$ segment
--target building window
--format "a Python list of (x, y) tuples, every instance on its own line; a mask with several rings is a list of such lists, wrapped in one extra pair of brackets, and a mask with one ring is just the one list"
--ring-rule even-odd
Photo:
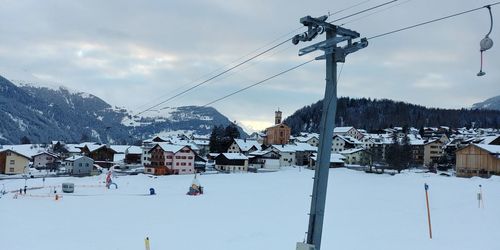
[(185, 159), (186, 159), (186, 156), (183, 156), (180, 158)]
[(176, 166), (179, 166), (179, 162), (176, 162)]
[(10, 165), (14, 165), (15, 164), (15, 160), (10, 160)]
[(192, 156), (188, 156), (188, 159), (193, 159), (193, 157)]
[(14, 168), (9, 168), (9, 172), (14, 172)]
[(188, 162), (188, 166), (191, 166), (192, 165), (191, 161), (189, 164)]

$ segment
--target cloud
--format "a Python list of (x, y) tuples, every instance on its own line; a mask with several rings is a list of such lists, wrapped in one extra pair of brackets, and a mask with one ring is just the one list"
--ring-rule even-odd
[[(344, 0), (334, 2), (323, 0), (307, 5), (302, 1), (252, 1), (248, 0), (226, 1), (219, 0), (183, 1), (106, 1), (8, 0), (3, 2), (0, 11), (0, 75), (14, 75), (18, 78), (35, 76), (44, 81), (56, 82), (77, 90), (90, 92), (115, 105), (134, 109), (154, 100), (163, 100), (224, 70), (269, 47), (271, 41), (280, 42), (299, 32), (299, 18), (307, 15), (320, 16), (353, 5), (352, 1)], [(465, 107), (500, 93), (500, 51), (496, 46), (485, 53), (485, 78), (475, 77), (479, 67), (478, 43), (490, 27), (487, 11), (479, 11), (454, 18), (371, 40), (368, 47), (348, 56), (338, 86), (338, 94), (343, 96), (389, 98), (435, 107)], [(325, 84), (325, 61), (317, 61), (213, 105), (232, 119), (244, 121), (250, 126), (257, 127), (273, 119), (274, 110), (279, 106), (286, 117), (302, 106), (310, 104), (322, 98)], [(296, 65), (321, 53), (317, 52), (307, 57), (297, 57), (298, 49), (313, 43), (302, 43), (296, 46), (288, 43), (232, 72), (168, 103), (171, 106), (203, 104)], [(368, 37), (423, 21), (484, 5), (490, 1), (419, 0), (407, 2), (391, 9), (350, 23), (345, 26)], [(371, 1), (333, 17), (341, 17), (377, 4)], [(490, 37), (495, 41), (500, 41), (500, 32), (494, 30)], [(493, 8), (493, 15), (500, 15), (499, 8)]]

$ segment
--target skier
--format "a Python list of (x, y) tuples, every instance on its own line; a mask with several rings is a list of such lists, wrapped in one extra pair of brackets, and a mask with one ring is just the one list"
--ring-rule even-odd
[(24, 193), (26, 196), (27, 187), (28, 186), (24, 186)]

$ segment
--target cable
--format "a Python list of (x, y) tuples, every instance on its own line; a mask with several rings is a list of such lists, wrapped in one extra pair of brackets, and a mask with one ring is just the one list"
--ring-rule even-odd
[(203, 107), (207, 107), (207, 106), (220, 101), (229, 97), (236, 94), (246, 90), (270, 80), (286, 73), (303, 66), (313, 61), (315, 61), (315, 59), (311, 59), (311, 60), (305, 62), (288, 69), (274, 75), (265, 79), (250, 85), (219, 98), (212, 101), (202, 106)]
[(373, 1), (371, 0), (367, 0), (362, 2), (361, 2), (357, 4), (351, 6), (340, 10), (333, 13), (329, 13), (328, 16), (329, 17), (340, 13), (345, 11), (356, 7), (368, 2)]
[(390, 4), (394, 2), (400, 1), (398, 0), (392, 0), (372, 7), (355, 13), (339, 18), (328, 22), (331, 23), (338, 21), (354, 16), (361, 14), (374, 9)]
[(205, 80), (169, 98), (157, 104), (152, 106), (147, 109), (140, 112), (136, 114), (137, 116), (141, 114), (159, 106), (169, 101), (190, 91), (191, 90), (196, 88), (220, 76), (244, 64), (256, 58), (261, 55), (270, 51), (290, 41), (292, 39), (290, 38), (285, 41), (281, 42), (280, 43), (269, 48), (243, 61), (230, 68), (225, 70), (220, 73)]
[(395, 5), (390, 6), (388, 7), (374, 12), (360, 17), (360, 18), (353, 19), (344, 23), (338, 26), (344, 26), (344, 25), (359, 21), (360, 20), (364, 19), (373, 15), (389, 10), (396, 7), (400, 6), (409, 2), (413, 0), (407, 0), (405, 1), (404, 1)]
[[(161, 102), (148, 108), (137, 113), (131, 116), (137, 116), (157, 107), (166, 103), (171, 100), (176, 98), (214, 79), (234, 69), (239, 67), (244, 64), (268, 52), (290, 41), (292, 39), (289, 38), (251, 57), (215, 75), (193, 86), (192, 86), (185, 90), (172, 96)], [(339, 13), (358, 6), (367, 2), (368, 2), (373, 0), (365, 0), (365, 1), (358, 3), (338, 11), (332, 14), (329, 14), (329, 16)], [(399, 1), (397, 0), (393, 0), (391, 1), (368, 9), (354, 14), (355, 15), (359, 14), (372, 9), (377, 8), (392, 2)], [(264, 47), (275, 42), (285, 35), (284, 35), (274, 40), (270, 43), (265, 45)], [(287, 35), (294, 32), (305, 27), (301, 27), (286, 34)], [(253, 51), (247, 55), (251, 54), (256, 51), (260, 50), (262, 47)], [(350, 15), (344, 18), (346, 18), (354, 15)], [(247, 57), (244, 56), (240, 58)]]
[[(392, 31), (384, 33), (374, 36), (367, 38), (369, 40), (374, 39), (391, 34), (406, 30), (420, 26), (439, 21), (468, 13), (479, 10), (483, 8), (487, 8), (490, 9), (490, 7), (495, 5), (500, 4), (500, 2), (496, 2), (488, 5), (473, 9), (461, 12), (443, 17), (424, 22), (413, 25)], [(277, 74), (258, 82), (238, 90), (224, 96), (220, 98), (214, 100), (202, 106), (203, 107), (213, 104), (229, 97), (236, 94), (263, 83), (276, 77), (298, 68), (315, 60), (316, 59), (314, 59), (307, 61)], [(342, 73), (343, 68), (344, 64), (342, 64), (339, 74), (337, 77), (337, 81), (339, 80)]]
[(500, 4), (500, 2), (496, 2), (488, 5), (457, 13), (453, 14), (443, 17), (423, 22), (413, 25), (398, 29), (384, 33), (367, 38), (367, 40), (370, 40), (389, 35), (395, 33), (403, 31), (417, 27), (432, 23), (450, 18), (465, 14), (479, 10), (484, 8), (488, 8), (488, 6), (492, 6)]

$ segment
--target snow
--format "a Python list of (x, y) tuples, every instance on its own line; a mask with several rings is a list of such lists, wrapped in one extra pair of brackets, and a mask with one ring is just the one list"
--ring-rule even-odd
[(243, 139), (234, 139), (234, 142), (237, 144), (241, 151), (245, 152), (249, 151), (252, 147), (256, 147), (254, 148), (259, 149), (261, 148), (261, 146), (257, 141), (248, 139), (249, 140)]
[(497, 155), (498, 158), (500, 158), (500, 145), (496, 145), (478, 144), (473, 144), (491, 153), (492, 154)]
[[(283, 171), (261, 174), (219, 174), (197, 176), (206, 194), (199, 196), (185, 196), (194, 177), (185, 175), (151, 178), (144, 175), (119, 177), (113, 180), (120, 189), (105, 189), (104, 184), (105, 176), (77, 178), (70, 177), (46, 178), (45, 185), (57, 185), (59, 194), (61, 183), (68, 182), (75, 183), (75, 195), (64, 194), (60, 201), (45, 196), (51, 189), (28, 190), (28, 194), (40, 196), (12, 198), (13, 194), (8, 194), (0, 198), (0, 212), (3, 216), (0, 230), (2, 249), (15, 250), (35, 249), (40, 250), (116, 250), (129, 250), (144, 249), (144, 237), (150, 237), (152, 249), (254, 250), (258, 249), (295, 250), (295, 242), (303, 240), (307, 227), (313, 171), (299, 168), (290, 168)], [(467, 179), (419, 173), (405, 173), (393, 176), (372, 174), (344, 169), (330, 169), (322, 249), (440, 250), (444, 249), (465, 250), (475, 249), (496, 250), (499, 246), (497, 237), (500, 233), (500, 196), (496, 195), (500, 187), (500, 178), (483, 179), (477, 178)], [(428, 234), (424, 187), (424, 182), (430, 185), (429, 193), (433, 230), (433, 240), (429, 239)], [(6, 190), (15, 190), (24, 186), (24, 180), (0, 181), (0, 189), (3, 183)], [(478, 208), (476, 197), (479, 183), (483, 186), (484, 208)], [(42, 186), (42, 179), (28, 179), (28, 187)], [(156, 190), (157, 196), (146, 195), (151, 187)]]
[(355, 127), (335, 127), (334, 129), (334, 133), (346, 133)]
[(246, 160), (249, 158), (243, 154), (239, 153), (222, 153), (222, 155), (224, 155), (227, 159), (232, 160)]
[(43, 147), (45, 145), (39, 144), (22, 144), (18, 145), (3, 145), (3, 150), (7, 150), (8, 149), (16, 152), (22, 155), (29, 157), (33, 157), (33, 156), (43, 152), (47, 151), (47, 148)]

